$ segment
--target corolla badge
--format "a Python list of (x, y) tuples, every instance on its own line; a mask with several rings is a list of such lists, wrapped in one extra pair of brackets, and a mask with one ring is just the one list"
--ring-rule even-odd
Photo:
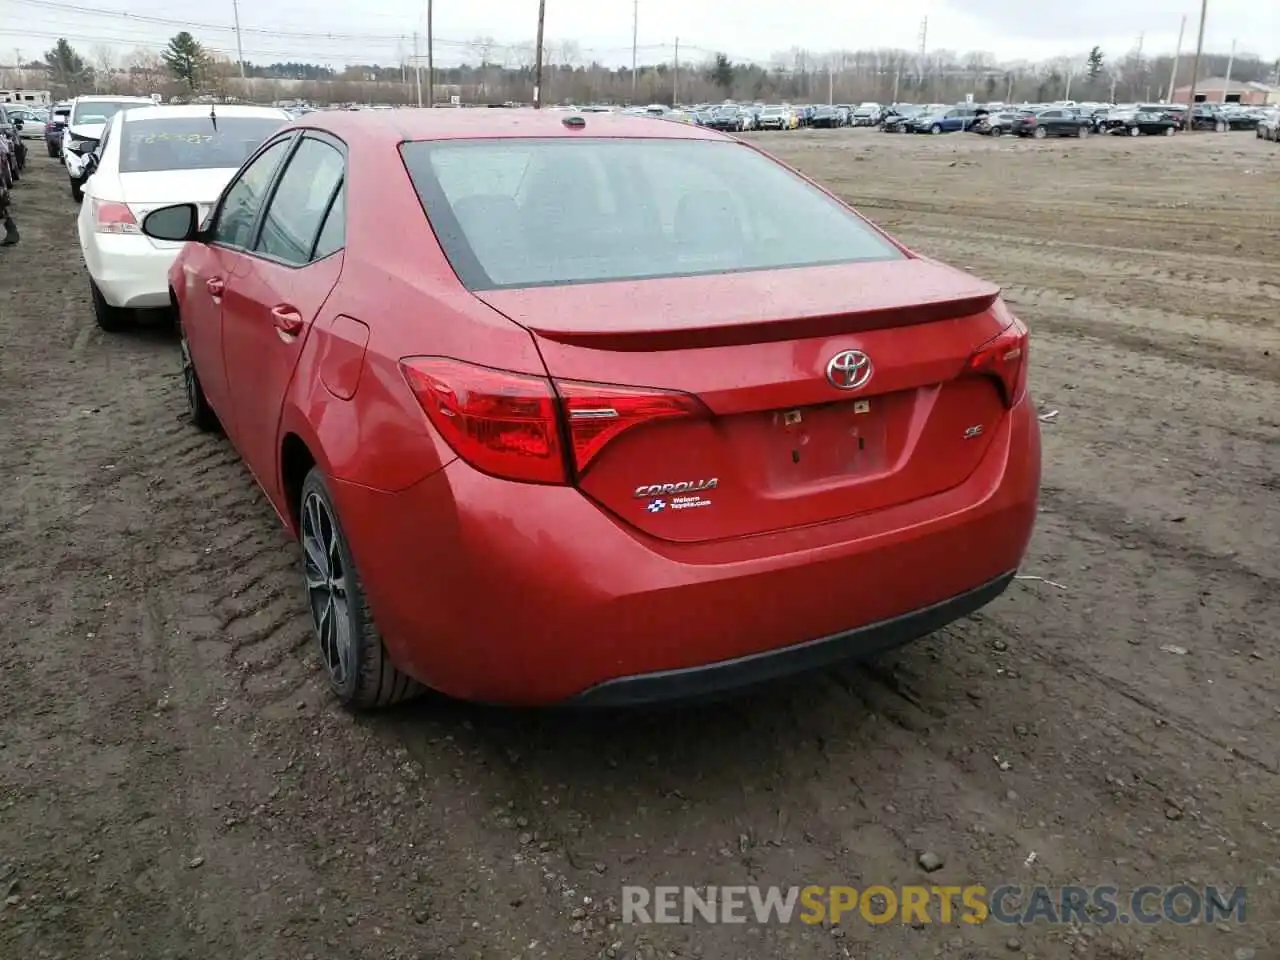
[(866, 354), (858, 350), (846, 350), (835, 355), (827, 364), (826, 375), (829, 382), (838, 389), (847, 390), (857, 389), (865, 385), (872, 375), (872, 362)]
[(709, 478), (675, 483), (659, 483), (642, 485), (635, 488), (634, 497), (639, 498), (659, 497), (686, 494), (711, 490), (718, 486), (718, 478)]

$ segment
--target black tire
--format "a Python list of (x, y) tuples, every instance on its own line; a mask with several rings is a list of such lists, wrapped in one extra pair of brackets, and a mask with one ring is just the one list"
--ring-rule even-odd
[(180, 339), (180, 359), (189, 418), (192, 424), (198, 429), (205, 432), (216, 432), (221, 430), (220, 421), (208, 402), (190, 353), (189, 345), (179, 317), (178, 324)]
[(75, 202), (79, 203), (83, 201), (83, 182), (69, 178), (70, 190), (70, 195)]
[(92, 304), (96, 322), (101, 329), (108, 332), (119, 332), (127, 328), (131, 317), (128, 309), (113, 306), (108, 303), (97, 285), (91, 279), (90, 284)]
[[(386, 650), (371, 614), (334, 504), (320, 469), (314, 467), (304, 480), (300, 497), (299, 528), (304, 584), (316, 639), (329, 687), (343, 704), (356, 709), (386, 707), (421, 693), (421, 685), (397, 669)], [(349, 638), (348, 660), (342, 660), (336, 627), (338, 615), (346, 616)]]
[(1219, 121), (1215, 125), (1214, 130), (1218, 133), (1224, 133), (1228, 131), (1228, 126), (1225, 122)]
[(52, 145), (47, 144), (47, 150), (49, 158), (56, 158), (59, 156), (59, 152), (57, 148)]
[(1132, 137), (1137, 137), (1141, 135), (1141, 131), (1139, 127), (1135, 126), (1128, 128), (1128, 135)]
[(990, 135), (994, 138), (998, 138), (1002, 136), (1003, 132), (1002, 128), (999, 126), (995, 126), (991, 128)]
[(1043, 139), (1048, 136), (1048, 132), (1046, 128), (1042, 126), (1037, 126), (1033, 132), (1033, 137), (1037, 139)]
[(1090, 134), (1090, 129), (1086, 126), (1081, 126), (1078, 128), (1078, 132), (1077, 136), (1082, 139), (1087, 138)]
[(1167, 127), (1164, 132), (1164, 136), (1171, 137), (1175, 135), (1176, 131), (1175, 127)]
[(930, 133), (933, 135), (939, 135), (943, 132), (941, 126), (937, 124), (933, 124), (930, 129)]

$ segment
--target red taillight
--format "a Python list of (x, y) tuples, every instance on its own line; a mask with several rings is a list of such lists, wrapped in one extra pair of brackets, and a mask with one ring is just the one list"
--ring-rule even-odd
[(405, 376), (433, 426), (460, 457), (479, 470), (503, 478), (525, 482), (563, 484), (583, 473), (606, 445), (625, 432), (642, 424), (708, 413), (698, 398), (681, 393), (569, 380), (555, 380), (470, 364), (447, 358), (415, 357), (402, 360)]
[(696, 397), (682, 393), (568, 380), (555, 380), (555, 386), (560, 396), (567, 421), (576, 472), (581, 475), (607, 444), (625, 432), (639, 425), (657, 421), (706, 415), (707, 410)]
[(137, 221), (129, 207), (125, 204), (94, 199), (92, 209), (96, 232), (114, 234), (139, 234), (140, 230)]
[(978, 348), (969, 358), (966, 364), (966, 373), (991, 377), (997, 381), (1006, 406), (1011, 407), (1020, 399), (1025, 389), (1028, 343), (1028, 330), (1016, 317), (1010, 326)]
[(526, 482), (560, 484), (567, 482), (557, 414), (557, 402), (548, 379), (473, 365), (446, 358), (406, 358), (401, 364), (407, 379), (430, 422), (456, 453), (477, 469), (498, 477)]

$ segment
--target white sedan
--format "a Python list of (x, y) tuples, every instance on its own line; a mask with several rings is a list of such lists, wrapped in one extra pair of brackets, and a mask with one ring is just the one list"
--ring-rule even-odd
[(198, 203), (202, 218), (211, 210), (230, 178), (265, 139), (291, 119), (285, 111), (273, 108), (208, 104), (202, 105), (144, 107), (122, 111), (111, 118), (88, 164), (89, 173), (78, 221), (79, 241), (90, 279), (93, 308), (100, 328), (117, 331), (126, 325), (130, 309), (168, 307), (168, 271), (182, 244), (154, 240), (143, 235), (139, 227), (146, 214), (157, 207), (184, 202)]

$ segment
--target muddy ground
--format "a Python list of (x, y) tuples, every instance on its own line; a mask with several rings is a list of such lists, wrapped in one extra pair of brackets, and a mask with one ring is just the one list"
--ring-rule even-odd
[[(920, 250), (998, 280), (1033, 331), (1033, 389), (1045, 413), (1045, 477), (1040, 523), (1023, 572), (1059, 583), (1022, 580), (988, 609), (878, 664), (812, 676), (721, 706), (592, 720), (422, 701), (378, 716), (350, 716), (325, 695), (301, 606), (294, 549), (230, 447), (185, 426), (175, 340), (163, 329), (107, 337), (93, 323), (66, 184), (55, 161), (36, 155), (15, 196), (23, 244), (0, 252), (0, 752), (0, 958), (350, 958), (839, 957), (1270, 958), (1280, 956), (1280, 185), (1280, 149), (1243, 134), (1036, 143), (836, 131), (760, 138)], [(1212, 884), (1250, 887), (1245, 924), (1017, 928), (967, 925), (802, 927), (615, 926), (622, 884), (855, 884)], [(935, 874), (921, 871), (922, 850), (943, 861)]]

